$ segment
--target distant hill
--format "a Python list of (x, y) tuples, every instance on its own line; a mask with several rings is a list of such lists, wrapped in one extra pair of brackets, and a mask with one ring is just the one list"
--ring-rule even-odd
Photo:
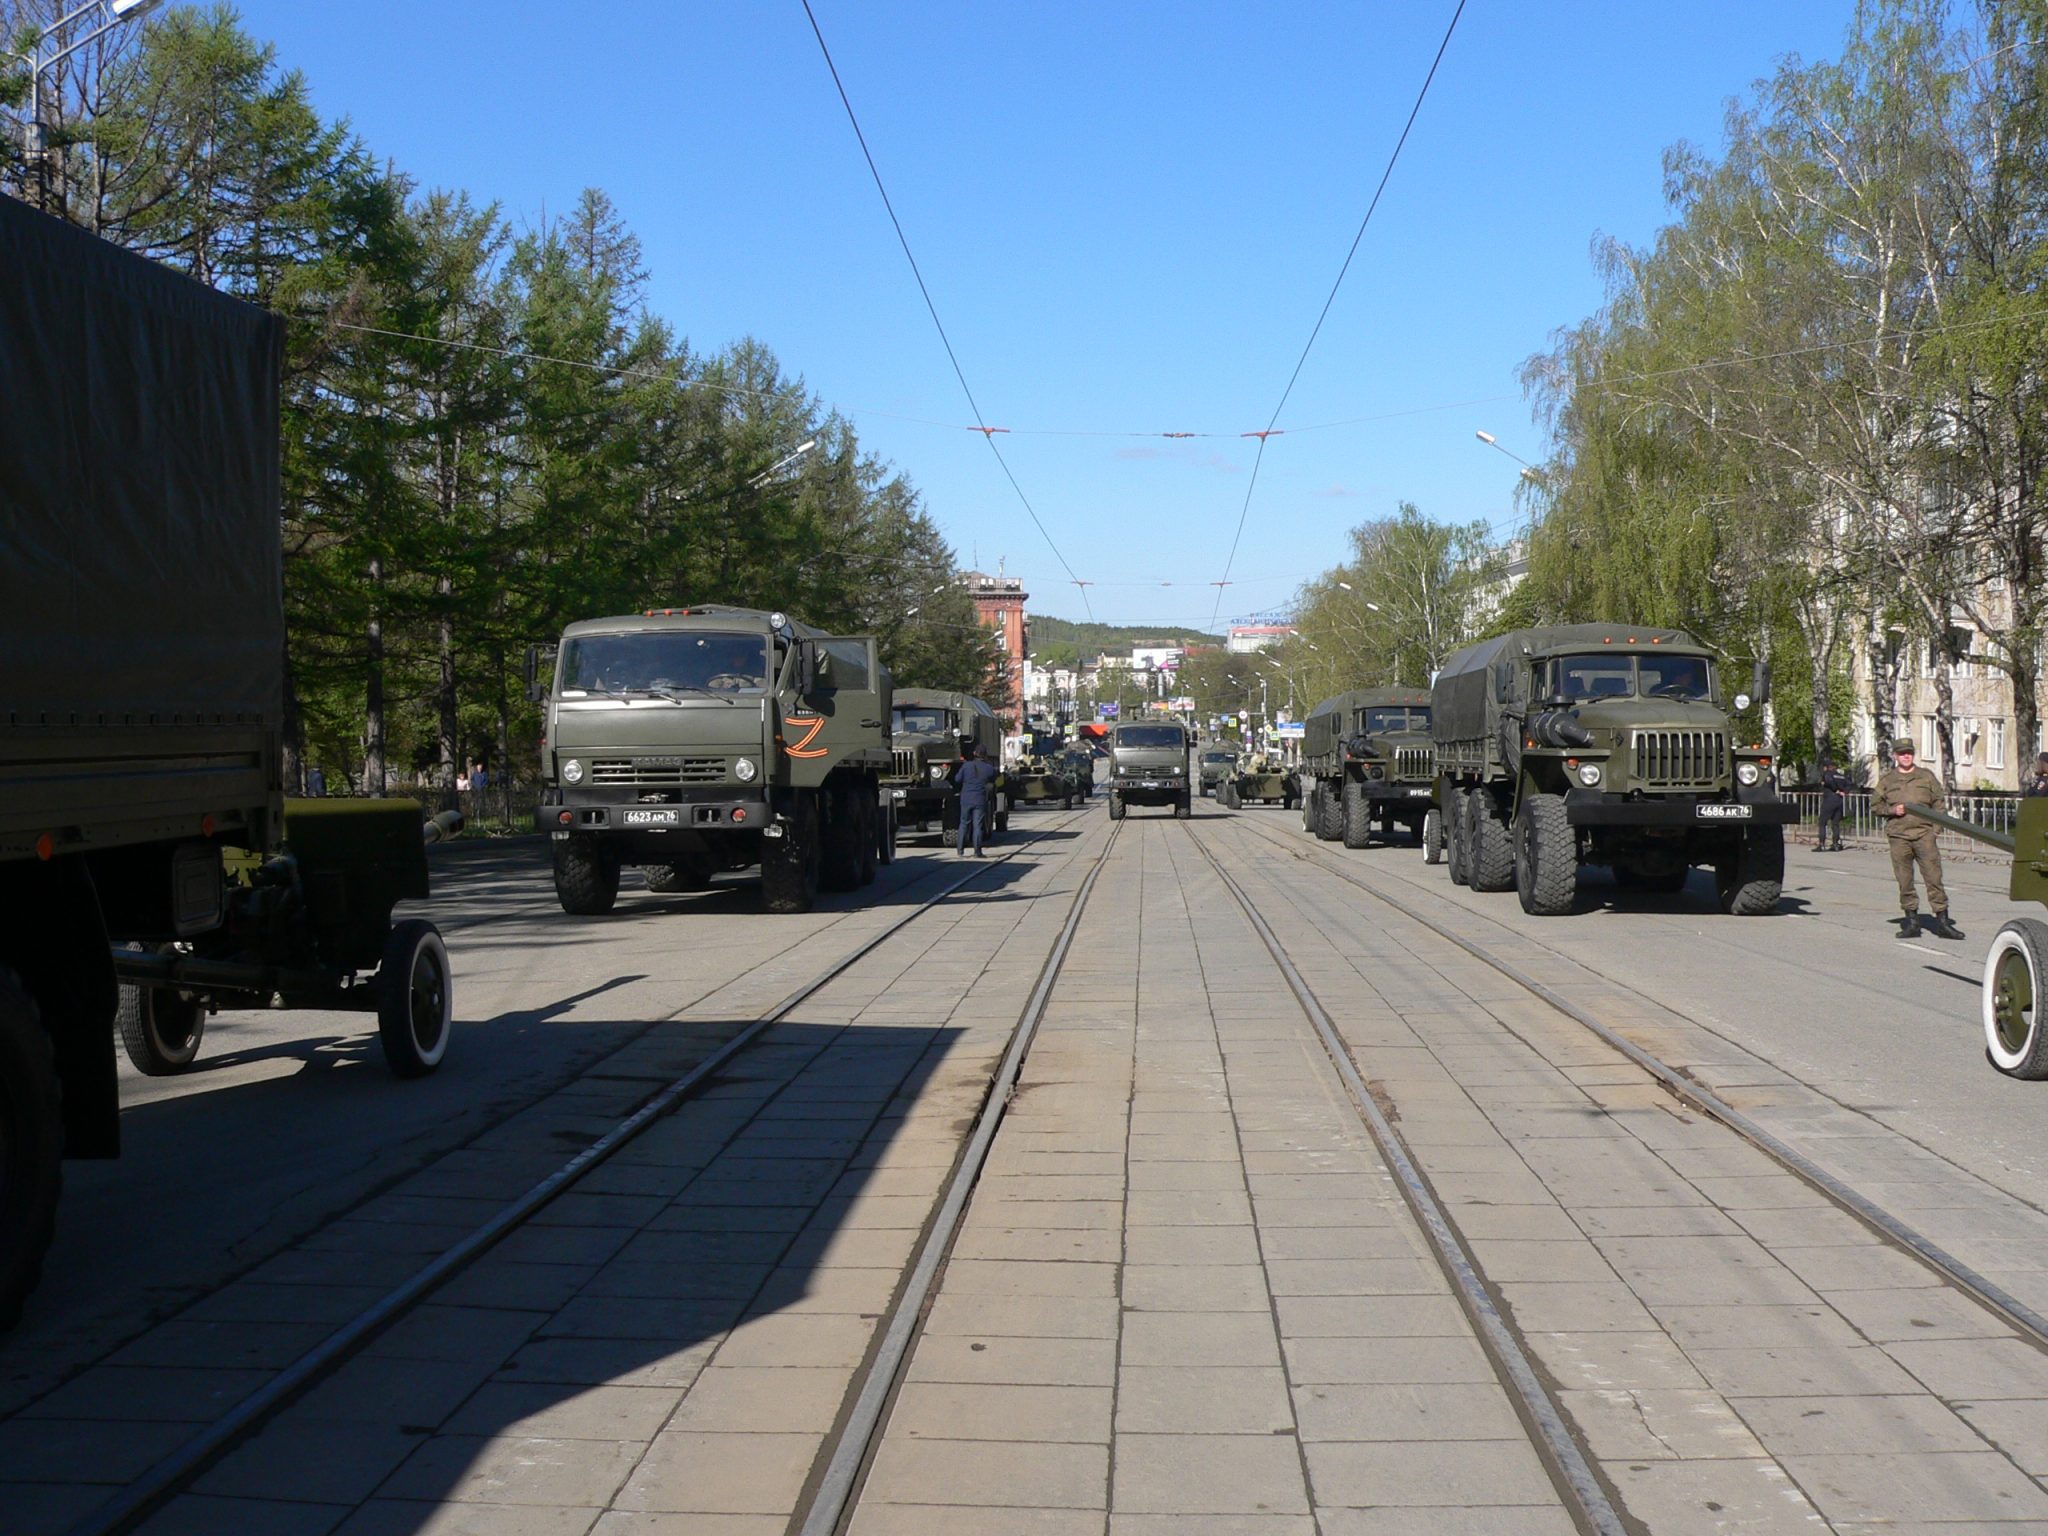
[(1222, 637), (1184, 628), (1078, 622), (1041, 615), (1027, 615), (1033, 664), (1041, 668), (1070, 667), (1101, 652), (1128, 652), (1133, 645), (1145, 641), (1181, 645), (1222, 643)]

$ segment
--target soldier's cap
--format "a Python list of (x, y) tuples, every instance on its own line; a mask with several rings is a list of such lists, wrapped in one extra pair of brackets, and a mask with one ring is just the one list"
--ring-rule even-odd
[(1909, 738), (1898, 738), (1893, 745), (1894, 755), (1916, 755), (1915, 743)]

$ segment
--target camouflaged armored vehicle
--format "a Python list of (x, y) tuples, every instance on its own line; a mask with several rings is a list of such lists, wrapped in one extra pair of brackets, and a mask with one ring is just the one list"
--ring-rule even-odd
[(581, 915), (603, 914), (615, 905), (623, 865), (639, 865), (655, 891), (702, 889), (716, 872), (759, 864), (765, 904), (773, 912), (807, 912), (820, 888), (847, 890), (872, 882), (877, 864), (892, 858), (893, 830), (878, 797), (881, 776), (890, 767), (891, 680), (870, 637), (833, 637), (780, 614), (715, 604), (573, 623), (563, 633), (547, 700), (540, 825), (553, 839), (555, 886), (564, 911)]
[(1084, 746), (1070, 744), (1062, 754), (1061, 760), (1077, 800), (1085, 803), (1093, 795), (1096, 754)]
[(1240, 755), (1235, 749), (1211, 747), (1198, 753), (1198, 790), (1203, 797), (1220, 796), (1224, 784), (1235, 776)]
[(1414, 689), (1374, 688), (1346, 692), (1319, 703), (1304, 720), (1302, 768), (1305, 825), (1315, 836), (1354, 848), (1368, 847), (1376, 827), (1383, 840), (1399, 825), (1428, 847), (1425, 822), (1436, 801), (1429, 695)]
[(1041, 805), (1057, 803), (1071, 810), (1076, 796), (1075, 784), (1061, 758), (1041, 754), (1022, 758), (1005, 773), (1008, 797), (1012, 803), (1019, 805)]
[(1219, 792), (1220, 801), (1228, 808), (1236, 809), (1248, 804), (1278, 804), (1292, 810), (1299, 791), (1299, 779), (1279, 757), (1261, 754), (1241, 761), (1232, 776), (1225, 780)]
[(1516, 888), (1525, 911), (1544, 916), (1571, 911), (1580, 865), (1606, 865), (1626, 889), (1677, 890), (1694, 864), (1713, 868), (1722, 909), (1742, 916), (1773, 911), (1779, 904), (1784, 863), (1783, 826), (1798, 820), (1797, 808), (1777, 797), (1769, 746), (1739, 742), (1729, 714), (1767, 696), (1768, 675), (1758, 666), (1747, 694), (1728, 700), (1720, 661), (1685, 632), (1615, 624), (1581, 624), (1513, 632), (1455, 653), (1440, 672), (1431, 693), (1432, 729), (1453, 880), (1484, 891)]
[(1112, 735), (1109, 813), (1113, 820), (1122, 820), (1129, 805), (1170, 805), (1177, 819), (1190, 818), (1193, 794), (1189, 773), (1189, 737), (1184, 727), (1174, 721), (1119, 723)]
[[(892, 761), (882, 781), (882, 797), (892, 805), (899, 828), (916, 832), (937, 831), (942, 838), (959, 823), (958, 791), (953, 779), (964, 741), (974, 741), (986, 762), (1002, 764), (1002, 725), (988, 705), (979, 698), (952, 690), (906, 688), (897, 690), (891, 718)], [(997, 786), (989, 824), (996, 831), (1007, 830), (1009, 797), (1006, 787)]]

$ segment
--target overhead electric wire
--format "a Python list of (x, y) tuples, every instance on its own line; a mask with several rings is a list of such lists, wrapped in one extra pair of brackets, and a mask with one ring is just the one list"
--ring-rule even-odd
[(1465, 0), (1459, 0), (1409, 114), (1330, 291), (1264, 431), (1256, 434), (1259, 445), (1221, 580), (1217, 584), (1216, 614), (1219, 615), (1249, 510), (1269, 437), (1274, 434), (1280, 417), (1345, 278), (1414, 125), (1464, 9)]
[(884, 206), (950, 362), (975, 419), (975, 430), (979, 431), (1023, 507), (1082, 598), (1085, 611), (1092, 622), (1092, 608), (1088, 601), (1087, 589), (1047, 529), (992, 438), (999, 429), (990, 427), (973, 393), (903, 229), (814, 12), (810, 0), (800, 0)]

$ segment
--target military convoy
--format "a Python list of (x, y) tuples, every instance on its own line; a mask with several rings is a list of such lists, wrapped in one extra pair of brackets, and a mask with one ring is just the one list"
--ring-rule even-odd
[(1376, 825), (1383, 840), (1399, 825), (1427, 846), (1425, 819), (1436, 803), (1430, 696), (1414, 689), (1374, 688), (1345, 692), (1318, 703), (1304, 721), (1301, 772), (1305, 828), (1317, 837), (1356, 849), (1370, 845)]
[[(958, 791), (952, 777), (961, 758), (962, 742), (972, 741), (986, 761), (1001, 763), (1002, 725), (989, 706), (979, 698), (956, 691), (920, 688), (897, 689), (891, 717), (892, 759), (882, 781), (882, 795), (891, 805), (900, 828), (920, 833), (936, 830), (942, 839), (959, 823)], [(1008, 790), (998, 786), (990, 820), (995, 831), (1008, 830)]]
[(598, 916), (615, 907), (623, 866), (638, 865), (655, 891), (701, 890), (716, 872), (759, 865), (765, 906), (776, 913), (808, 912), (819, 889), (846, 890), (867, 884), (894, 853), (894, 802), (881, 799), (882, 777), (892, 769), (892, 684), (871, 637), (831, 636), (781, 614), (718, 604), (575, 622), (564, 629), (549, 687), (538, 683), (529, 654), (529, 689), (546, 700), (542, 796), (537, 825), (551, 836), (556, 894), (565, 913)]
[(1131, 805), (1170, 805), (1176, 818), (1187, 819), (1192, 815), (1193, 792), (1189, 774), (1189, 737), (1184, 727), (1174, 721), (1120, 723), (1113, 732), (1110, 749), (1109, 814), (1112, 820), (1122, 820)]
[[(1625, 889), (1677, 890), (1695, 864), (1713, 868), (1721, 908), (1739, 916), (1773, 912), (1779, 904), (1784, 865), (1783, 826), (1798, 820), (1796, 806), (1777, 797), (1769, 747), (1740, 744), (1725, 704), (1720, 664), (1708, 649), (1683, 631), (1613, 624), (1581, 624), (1517, 631), (1469, 647), (1453, 655), (1438, 675), (1428, 701), (1452, 880), (1479, 890), (1516, 889), (1526, 912), (1551, 916), (1572, 910), (1581, 865), (1606, 865)], [(1766, 698), (1768, 677), (1759, 665), (1748, 694), (1731, 700), (1736, 711)]]
[(1285, 809), (1292, 809), (1299, 793), (1299, 778), (1277, 755), (1262, 754), (1236, 762), (1231, 775), (1224, 780), (1218, 791), (1219, 802), (1228, 808), (1237, 810), (1247, 804), (1279, 804)]

